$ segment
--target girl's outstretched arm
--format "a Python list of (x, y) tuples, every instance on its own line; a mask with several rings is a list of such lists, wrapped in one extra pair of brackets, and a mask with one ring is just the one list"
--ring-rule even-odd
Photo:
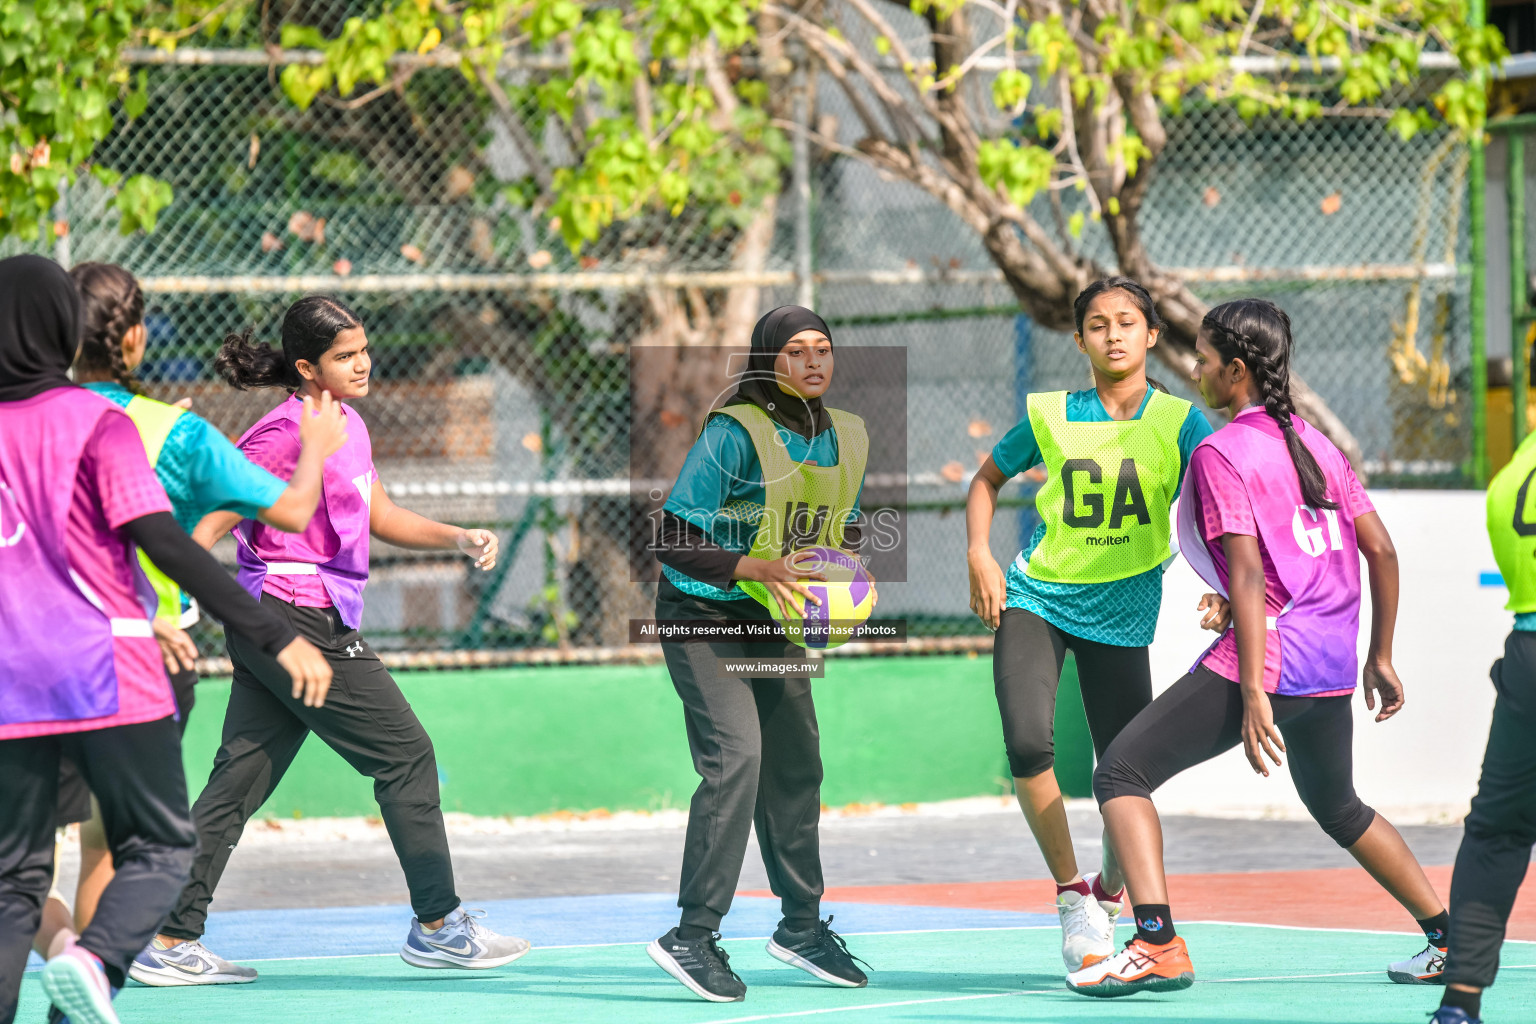
[(1007, 479), (989, 454), (971, 482), (966, 504), (967, 557), (971, 596), (970, 607), (990, 629), (997, 630), (1006, 598), (1006, 587), (1004, 573), (990, 552), (990, 528), (997, 504), (998, 493)]
[(449, 524), (437, 522), (398, 506), (389, 499), (381, 481), (376, 477), (372, 486), (370, 506), (370, 533), (379, 539), (399, 547), (417, 550), (459, 550), (475, 558), (476, 567), (487, 571), (495, 566), (499, 543), (494, 533), (479, 529), (465, 529)]
[(1383, 721), (1398, 712), (1404, 704), (1404, 690), (1392, 664), (1392, 647), (1399, 596), (1399, 569), (1395, 547), (1378, 514), (1373, 511), (1354, 519), (1358, 547), (1367, 564), (1372, 611), (1369, 648), (1362, 674), (1362, 687), (1367, 707), (1375, 711), (1378, 694), (1382, 702), (1375, 721)]

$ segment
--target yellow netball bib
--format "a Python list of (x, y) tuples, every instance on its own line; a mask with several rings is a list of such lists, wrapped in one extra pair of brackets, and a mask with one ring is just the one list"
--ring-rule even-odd
[(1125, 421), (1073, 422), (1066, 415), (1067, 392), (1032, 393), (1027, 400), (1030, 422), (1049, 477), (1036, 496), (1036, 509), (1047, 528), (1044, 538), (1028, 558), (1027, 575), (1040, 580), (1065, 583), (1101, 583), (1130, 577), (1148, 571), (1170, 557), (1170, 509), (1179, 483), (1181, 463), (1178, 437), (1192, 403), (1155, 390), (1139, 418)]

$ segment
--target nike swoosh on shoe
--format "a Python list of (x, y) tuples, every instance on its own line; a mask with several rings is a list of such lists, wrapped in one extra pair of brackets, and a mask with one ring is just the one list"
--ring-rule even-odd
[(476, 949), (475, 945), (466, 939), (462, 946), (453, 946), (445, 944), (428, 941), (435, 948), (461, 956), (469, 956), (476, 953)]
[(195, 959), (190, 962), (174, 961), (163, 961), (166, 965), (188, 974), (195, 975), (203, 975), (212, 969), (211, 965), (200, 959)]

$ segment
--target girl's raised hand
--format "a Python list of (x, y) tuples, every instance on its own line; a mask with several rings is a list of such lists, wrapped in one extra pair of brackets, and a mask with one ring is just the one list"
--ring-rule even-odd
[(993, 632), (999, 628), (1000, 616), (1006, 601), (1006, 585), (1003, 572), (989, 550), (975, 550), (967, 553), (970, 588), (970, 607)]
[(299, 428), (301, 445), (307, 448), (315, 448), (323, 452), (326, 458), (335, 453), (346, 443), (348, 436), (345, 417), (340, 403), (328, 392), (323, 392), (318, 403), (308, 396), (303, 398), (303, 408)]
[(1362, 688), (1367, 709), (1375, 710), (1377, 693), (1381, 700), (1381, 708), (1374, 720), (1378, 722), (1384, 721), (1397, 713), (1405, 703), (1404, 689), (1389, 659), (1368, 658), (1362, 672)]
[(496, 565), (499, 542), (495, 534), (489, 531), (480, 529), (462, 530), (456, 541), (459, 551), (475, 559), (475, 567), (486, 572)]
[(1201, 628), (1221, 633), (1225, 633), (1231, 622), (1230, 604), (1225, 598), (1213, 593), (1205, 593), (1197, 606), (1197, 610), (1206, 612), (1201, 622)]

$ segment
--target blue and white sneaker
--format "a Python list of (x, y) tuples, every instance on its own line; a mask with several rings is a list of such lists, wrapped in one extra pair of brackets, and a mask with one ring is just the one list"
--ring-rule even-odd
[(42, 972), (41, 982), (51, 1004), (50, 1019), (67, 1017), (73, 1024), (120, 1024), (111, 1002), (115, 995), (100, 959), (72, 940), (59, 955), (48, 960)]
[(478, 922), (485, 911), (468, 912), (461, 906), (445, 917), (443, 927), (431, 933), (424, 931), (418, 919), (413, 918), (411, 929), (400, 953), (402, 959), (413, 966), (432, 969), (453, 968), (475, 970), (489, 969), (505, 965), (526, 954), (531, 948), (530, 943), (520, 938), (499, 935)]
[(1441, 1006), (1431, 1018), (1430, 1024), (1482, 1024), (1481, 1019), (1469, 1016), (1461, 1007)]
[(232, 963), (214, 954), (198, 940), (183, 941), (165, 949), (156, 938), (136, 956), (129, 966), (128, 977), (142, 984), (153, 987), (171, 987), (252, 983), (259, 977), (256, 970)]

